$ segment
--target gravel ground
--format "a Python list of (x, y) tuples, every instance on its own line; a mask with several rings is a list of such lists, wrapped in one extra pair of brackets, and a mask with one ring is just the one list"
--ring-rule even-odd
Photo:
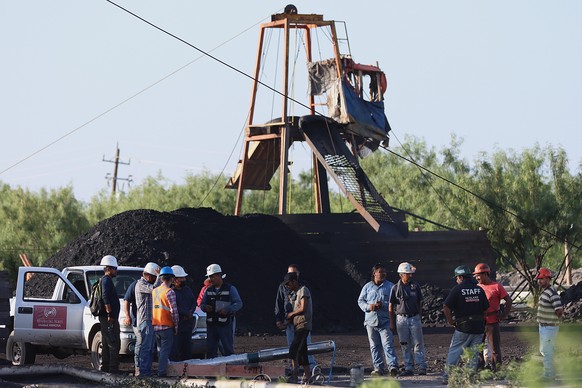
[[(316, 360), (323, 370), (325, 376), (329, 377), (329, 368), (334, 362), (332, 385), (345, 386), (349, 385), (349, 373), (351, 368), (359, 365), (364, 366), (366, 379), (370, 379), (369, 375), (372, 369), (370, 352), (366, 333), (362, 331), (343, 334), (313, 334), (313, 342), (332, 340), (336, 343), (336, 352), (317, 355)], [(413, 386), (417, 387), (438, 385), (452, 334), (452, 328), (425, 328), (425, 344), (429, 369), (428, 376), (399, 377), (398, 380), (402, 386)], [(235, 337), (235, 353), (246, 353), (266, 349), (285, 347), (286, 341), (283, 335), (248, 335)], [(518, 360), (534, 348), (528, 344), (527, 338), (514, 327), (505, 327), (502, 333), (503, 358), (506, 363), (512, 360)], [(89, 356), (75, 355), (62, 360), (46, 355), (38, 355), (36, 364), (56, 364), (63, 363), (82, 368), (90, 368), (90, 361)], [(128, 357), (123, 357), (120, 369), (129, 375), (133, 369), (133, 360)], [(57, 377), (55, 385), (80, 386), (78, 382), (74, 382)], [(285, 367), (289, 360), (276, 360), (268, 363)], [(19, 382), (34, 383), (39, 383), (31, 379)], [(536, 332), (529, 329), (530, 336)], [(400, 357), (400, 350), (397, 345), (397, 353)], [(47, 383), (55, 378), (43, 380)]]

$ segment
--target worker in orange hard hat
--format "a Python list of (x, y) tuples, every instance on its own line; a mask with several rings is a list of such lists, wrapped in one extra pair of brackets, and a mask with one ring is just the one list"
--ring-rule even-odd
[[(500, 321), (506, 319), (511, 311), (512, 301), (510, 296), (502, 285), (492, 280), (490, 276), (491, 270), (489, 266), (485, 263), (480, 263), (476, 265), (473, 274), (479, 285), (484, 291), (489, 302), (490, 306), (485, 314), (485, 337), (487, 341), (487, 345), (483, 352), (483, 358), (485, 367), (495, 371), (497, 367), (502, 361), (500, 341)], [(501, 313), (501, 300), (505, 301), (505, 307)]]
[(540, 268), (536, 277), (538, 284), (542, 290), (539, 299), (537, 313), (537, 319), (539, 326), (539, 330), (540, 352), (543, 357), (543, 362), (544, 370), (542, 379), (549, 382), (553, 381), (555, 378), (554, 354), (557, 336), (559, 331), (559, 321), (562, 316), (564, 311), (560, 297), (555, 288), (551, 286), (551, 280), (553, 273), (547, 268)]

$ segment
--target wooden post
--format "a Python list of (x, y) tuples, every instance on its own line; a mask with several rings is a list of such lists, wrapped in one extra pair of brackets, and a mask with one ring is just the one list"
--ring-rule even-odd
[(569, 244), (567, 238), (565, 240), (565, 273), (564, 278), (565, 276), (566, 285), (571, 286), (572, 284), (572, 273), (571, 262), (571, 258), (569, 250)]

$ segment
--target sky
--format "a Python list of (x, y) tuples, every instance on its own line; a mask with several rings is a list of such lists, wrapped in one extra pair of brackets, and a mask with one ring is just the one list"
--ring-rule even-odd
[[(118, 143), (122, 163), (118, 176), (139, 184), (149, 176), (163, 175), (171, 183), (182, 184), (186, 175), (205, 171), (230, 177), (241, 155), (241, 134), (247, 121), (252, 83), (246, 75), (254, 72), (260, 23), (270, 21), (270, 15), (281, 12), (287, 2), (261, 1), (116, 1), (119, 5), (176, 36), (166, 34), (104, 0), (0, 1), (0, 182), (34, 191), (72, 186), (77, 199), (88, 201), (101, 190), (111, 190), (105, 175), (114, 173), (112, 161)], [(450, 144), (452, 133), (463, 140), (461, 156), (471, 162), (481, 154), (510, 149), (520, 152), (535, 145), (563, 147), (570, 159), (571, 173), (577, 173), (582, 157), (579, 132), (582, 126), (582, 1), (503, 1), (427, 0), (393, 1), (302, 0), (292, 2), (302, 14), (322, 14), (326, 20), (345, 21), (353, 59), (362, 64), (379, 64), (389, 79), (385, 98), (386, 114), (393, 130), (391, 145), (413, 135), (438, 150)], [(261, 101), (257, 106), (255, 123), (265, 122), (280, 115), (280, 97), (262, 88)], [(305, 144), (299, 142), (290, 151), (294, 174), (309, 168), (310, 158)], [(262, 70), (261, 81), (278, 88), (282, 76), (275, 63)], [(282, 55), (280, 34), (272, 33), (266, 41), (269, 56)], [(303, 58), (292, 61), (294, 84), (305, 85)], [(304, 86), (297, 86), (292, 95), (299, 101), (306, 101)], [(210, 53), (222, 63), (202, 54), (191, 46)], [(322, 47), (327, 43), (323, 34), (316, 39)], [(119, 181), (119, 190), (129, 189), (126, 181)], [(313, 50), (325, 56), (325, 49), (318, 46)], [(292, 113), (302, 115), (300, 105)]]

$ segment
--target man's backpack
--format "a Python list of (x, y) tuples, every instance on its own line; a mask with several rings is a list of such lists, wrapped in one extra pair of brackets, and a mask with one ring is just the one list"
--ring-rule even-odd
[(102, 298), (102, 292), (101, 279), (100, 279), (92, 285), (90, 298), (89, 299), (89, 309), (93, 316), (99, 316), (103, 307)]

